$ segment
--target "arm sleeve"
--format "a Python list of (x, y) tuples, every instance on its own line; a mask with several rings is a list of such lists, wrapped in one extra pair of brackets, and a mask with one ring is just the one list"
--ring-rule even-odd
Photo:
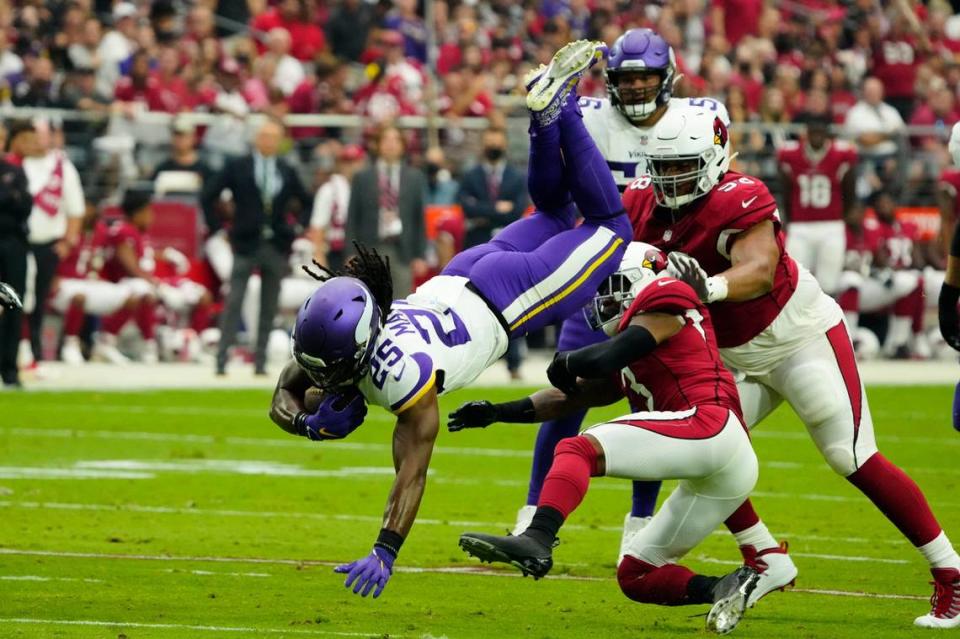
[(655, 338), (646, 328), (638, 325), (631, 325), (610, 340), (574, 351), (568, 355), (567, 365), (570, 372), (582, 378), (604, 378), (621, 369), (652, 351), (657, 345)]

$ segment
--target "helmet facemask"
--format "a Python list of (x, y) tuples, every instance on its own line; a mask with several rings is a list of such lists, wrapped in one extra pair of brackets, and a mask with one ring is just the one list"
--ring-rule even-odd
[(337, 350), (343, 355), (333, 357), (311, 354), (304, 351), (300, 322), (295, 328), (292, 343), (293, 355), (298, 364), (317, 388), (329, 390), (356, 384), (368, 373), (377, 337), (381, 328), (381, 311), (371, 294), (355, 296), (351, 301), (363, 303), (364, 307), (356, 322), (354, 329), (346, 336), (353, 348)]
[[(605, 74), (606, 86), (612, 102), (625, 117), (633, 123), (642, 122), (651, 116), (658, 108), (669, 100), (670, 91), (664, 91), (665, 84), (672, 83), (673, 69), (648, 69), (640, 67), (622, 67), (617, 69), (606, 69)], [(652, 86), (640, 88), (622, 87), (621, 82), (627, 76), (637, 74), (656, 74), (659, 78), (659, 82)]]
[(592, 330), (601, 330), (610, 337), (616, 334), (624, 314), (643, 289), (659, 277), (658, 270), (662, 271), (665, 267), (666, 259), (662, 252), (649, 245), (634, 242), (630, 244), (619, 269), (603, 281), (594, 297), (583, 309), (585, 317)]
[(648, 158), (648, 168), (658, 203), (669, 208), (678, 208), (706, 194), (714, 185), (708, 178), (708, 169), (716, 151), (711, 148), (698, 155), (690, 156), (665, 156)]

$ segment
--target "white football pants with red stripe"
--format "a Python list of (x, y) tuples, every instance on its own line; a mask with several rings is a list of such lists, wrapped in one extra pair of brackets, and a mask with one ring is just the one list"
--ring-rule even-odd
[(803, 423), (829, 466), (844, 477), (853, 473), (877, 451), (872, 419), (847, 329), (839, 305), (823, 292), (809, 273), (802, 270), (798, 288), (771, 326), (746, 345), (721, 350), (721, 356), (736, 376), (745, 422), (751, 429), (773, 411), (785, 399)]
[(728, 409), (718, 406), (699, 406), (683, 412), (643, 412), (631, 414), (590, 428), (583, 433), (595, 438), (604, 450), (605, 476), (636, 480), (680, 479), (679, 484), (645, 527), (632, 537), (624, 553), (654, 566), (675, 563), (714, 530), (740, 506), (755, 486), (758, 475), (758, 464), (747, 433), (738, 416)]

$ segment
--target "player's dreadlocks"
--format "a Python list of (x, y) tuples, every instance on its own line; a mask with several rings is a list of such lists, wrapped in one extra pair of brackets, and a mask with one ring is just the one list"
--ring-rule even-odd
[(309, 275), (315, 279), (322, 282), (334, 277), (341, 276), (353, 277), (361, 281), (371, 291), (381, 311), (381, 321), (385, 321), (389, 313), (393, 298), (393, 288), (389, 257), (381, 256), (376, 250), (354, 241), (353, 244), (357, 252), (356, 256), (352, 257), (340, 271), (335, 272), (313, 260), (316, 271), (305, 265), (301, 267)]

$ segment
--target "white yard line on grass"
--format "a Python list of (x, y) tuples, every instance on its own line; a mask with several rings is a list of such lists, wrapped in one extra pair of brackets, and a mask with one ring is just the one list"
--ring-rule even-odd
[(51, 581), (74, 582), (97, 583), (104, 583), (104, 580), (99, 579), (85, 578), (55, 577), (47, 577), (35, 575), (0, 575), (0, 580), (5, 581), (49, 582)]
[[(381, 636), (383, 632), (355, 632), (284, 628), (282, 629), (184, 624), (131, 622), (98, 620), (78, 620), (23, 618), (0, 618), (0, 624), (29, 624), (123, 628), (137, 628), (171, 630), (186, 630), (197, 631), (288, 635), (290, 634), (324, 636), (363, 637)], [(390, 637), (401, 637), (402, 635), (390, 633)]]
[[(323, 521), (381, 522), (383, 517), (367, 515), (345, 514), (331, 514), (312, 512), (286, 511), (259, 511), (228, 509), (214, 509), (153, 506), (131, 503), (113, 504), (48, 502), (10, 501), (0, 501), (0, 508), (17, 508), (43, 510), (67, 510), (188, 515), (202, 517), (246, 517), (264, 519), (305, 519)], [(498, 530), (511, 528), (514, 523), (469, 520), (418, 518), (417, 525), (442, 526), (464, 529), (475, 528)], [(857, 543), (873, 543), (878, 540), (861, 537), (849, 537), (777, 532), (775, 537), (799, 540)], [(581, 531), (596, 531), (621, 534), (622, 526), (588, 525), (567, 524), (563, 529)], [(889, 539), (884, 542), (900, 545), (907, 541), (899, 539)], [(729, 533), (723, 530), (717, 530), (710, 534), (729, 537)]]
[[(67, 552), (0, 548), (0, 555), (16, 555), (92, 559), (135, 560), (144, 561), (167, 561), (268, 564), (281, 565), (334, 567), (338, 562), (306, 560), (197, 556), (183, 556), (95, 553)], [(450, 567), (401, 567), (396, 568), (396, 572), (422, 574), (449, 574), (491, 577), (522, 578), (520, 573), (488, 569), (478, 566)], [(786, 592), (832, 596), (838, 596), (873, 599), (892, 599), (927, 600), (928, 597), (882, 593), (873, 593), (854, 591), (808, 589), (791, 589)], [(585, 582), (610, 581), (613, 577), (594, 577), (559, 574), (547, 577), (552, 580), (561, 580)], [(10, 620), (0, 619), (0, 623)]]
[[(244, 563), (307, 566), (323, 566), (334, 567), (342, 564), (338, 562), (315, 560), (300, 560), (277, 558), (251, 558), (204, 556), (195, 557), (189, 556), (96, 553), (0, 548), (0, 555), (23, 556), (48, 556), (52, 557), (155, 561), (185, 561), (227, 563)], [(503, 577), (508, 576), (521, 576), (517, 573), (492, 570), (475, 565), (470, 566), (436, 567), (420, 567), (402, 566), (396, 569), (400, 572), (425, 573), (482, 575)], [(912, 563), (906, 560), (840, 555), (826, 555), (802, 553), (790, 553), (794, 556), (835, 561), (871, 562), (897, 564), (905, 564)], [(718, 559), (698, 554), (697, 559), (709, 563), (728, 565), (739, 565), (739, 562)], [(604, 578), (558, 574), (550, 578), (589, 581), (604, 580)], [(569, 567), (573, 564), (556, 564)]]

